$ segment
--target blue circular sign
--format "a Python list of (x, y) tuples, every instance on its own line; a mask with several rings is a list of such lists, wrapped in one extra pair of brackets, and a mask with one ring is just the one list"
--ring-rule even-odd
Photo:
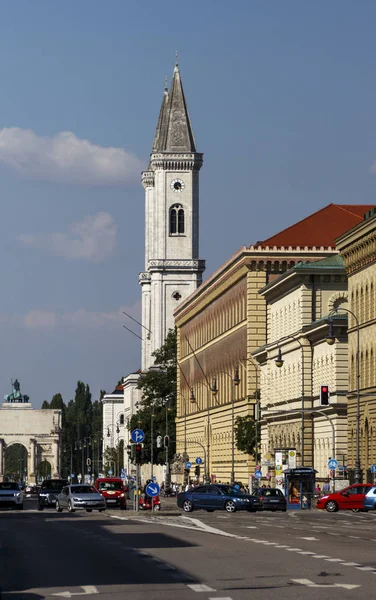
[(334, 470), (337, 469), (339, 464), (337, 460), (335, 459), (330, 459), (328, 462), (328, 467), (330, 470)]
[(197, 457), (195, 461), (197, 465), (198, 463), (198, 465), (202, 464), (203, 461), (201, 457)]
[(185, 467), (186, 469), (190, 469), (192, 467), (192, 463), (190, 462), (186, 462)]
[(110, 469), (108, 472), (108, 476), (109, 474), (111, 476), (113, 473), (114, 472)]
[(259, 470), (257, 470), (256, 472), (255, 470), (254, 477), (257, 479), (261, 479), (262, 476), (262, 472)]
[(159, 495), (160, 491), (160, 489), (158, 483), (154, 482), (152, 483), (150, 483), (147, 485), (145, 490), (147, 495), (150, 497), (155, 497)]
[(144, 432), (140, 429), (134, 429), (131, 433), (131, 438), (134, 443), (141, 443), (144, 441), (145, 437), (145, 436)]

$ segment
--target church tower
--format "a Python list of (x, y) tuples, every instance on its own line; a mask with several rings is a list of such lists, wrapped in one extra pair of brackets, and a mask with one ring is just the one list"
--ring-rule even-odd
[(142, 350), (142, 370), (146, 370), (154, 364), (152, 353), (163, 345), (169, 329), (174, 327), (173, 313), (178, 304), (194, 291), (201, 284), (205, 261), (199, 259), (199, 172), (203, 162), (203, 154), (196, 152), (196, 146), (182, 85), (178, 64), (176, 62), (169, 92), (166, 84), (152, 149), (148, 170), (142, 173), (142, 181), (145, 192), (145, 271), (139, 274), (139, 282), (142, 287), (142, 323), (144, 327)]

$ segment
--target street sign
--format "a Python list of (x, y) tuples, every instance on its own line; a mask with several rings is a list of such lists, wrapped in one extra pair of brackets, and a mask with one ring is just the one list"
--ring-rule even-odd
[(121, 478), (124, 479), (126, 476), (127, 472), (125, 468), (122, 468), (121, 474)]
[(371, 473), (376, 473), (376, 464), (372, 464), (374, 465), (371, 465)]
[(109, 474), (111, 476), (113, 473), (114, 472), (110, 469), (108, 472), (108, 476)]
[(75, 475), (73, 472), (71, 475), (72, 480), (74, 478), (75, 476)]
[(149, 483), (146, 487), (146, 494), (150, 497), (154, 497), (159, 495), (160, 491), (160, 489), (158, 483)]
[(329, 459), (328, 464), (328, 469), (333, 470), (337, 469), (339, 464), (337, 460), (335, 459)]
[(188, 461), (187, 463), (186, 461), (185, 467), (187, 470), (191, 468), (192, 467), (192, 463)]
[(257, 479), (261, 479), (262, 476), (262, 472), (259, 470), (257, 470), (256, 472), (255, 470), (254, 477)]
[(203, 461), (204, 460), (200, 457), (197, 457), (195, 461), (197, 465), (201, 465)]
[(134, 443), (141, 443), (144, 441), (145, 437), (145, 436), (144, 432), (140, 429), (134, 429), (131, 433), (131, 438)]

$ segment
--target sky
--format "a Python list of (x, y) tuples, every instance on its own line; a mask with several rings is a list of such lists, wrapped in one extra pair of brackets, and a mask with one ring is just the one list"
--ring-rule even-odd
[(149, 158), (162, 97), (165, 76), (172, 77), (176, 51), (198, 151), (205, 153), (200, 176), (200, 258), (207, 260), (206, 278), (241, 247), (266, 238), (330, 203), (375, 203), (376, 170), (376, 3), (371, 0), (318, 0), (309, 3), (298, 0), (239, 0), (171, 1), (79, 0), (2, 0), (0, 22), (0, 278), (0, 397), (11, 392), (11, 379), (17, 377), (36, 408), (59, 391), (67, 403), (73, 396), (78, 379), (90, 385), (95, 400), (101, 389), (111, 392), (120, 378), (140, 368), (140, 340), (121, 327), (125, 325), (140, 335), (140, 328), (123, 314), (123, 310), (139, 320), (141, 293), (137, 274), (144, 269), (144, 196), (140, 175)]

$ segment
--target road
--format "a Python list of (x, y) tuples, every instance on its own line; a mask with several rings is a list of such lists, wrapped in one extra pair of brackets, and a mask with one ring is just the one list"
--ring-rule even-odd
[(0, 570), (1, 600), (27, 600), (67, 598), (149, 600), (246, 600), (253, 599), (272, 600), (316, 599), (319, 595), (335, 599), (372, 597), (376, 579), (376, 514), (328, 513), (315, 510), (283, 514), (267, 513), (208, 513), (200, 511), (181, 516), (163, 514), (155, 515), (112, 510), (105, 513), (56, 513), (53, 509), (37, 513), (34, 501), (26, 500), (24, 511), (0, 511)]

